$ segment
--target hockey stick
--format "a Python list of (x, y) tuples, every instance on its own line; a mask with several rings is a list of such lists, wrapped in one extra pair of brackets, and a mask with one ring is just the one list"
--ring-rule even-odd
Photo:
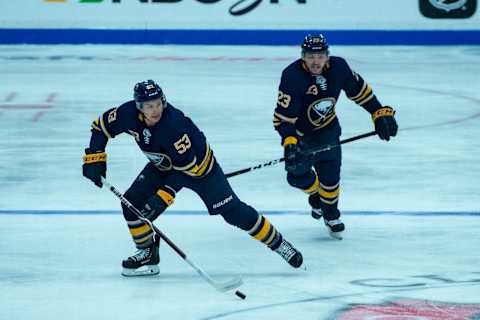
[[(328, 151), (341, 145), (344, 144), (371, 136), (376, 134), (375, 130), (370, 132), (366, 133), (342, 140), (338, 144), (326, 145), (316, 149), (305, 150), (305, 155), (309, 156), (313, 156), (319, 153), (323, 152)], [(231, 172), (225, 175), (228, 178), (259, 169), (269, 166), (275, 165), (286, 160), (283, 156), (282, 158), (269, 161), (270, 162), (263, 163), (252, 167), (246, 168)]]
[(233, 289), (237, 288), (243, 284), (242, 278), (237, 277), (225, 282), (221, 282), (215, 281), (205, 272), (192, 261), (188, 258), (186, 254), (178, 247), (161, 231), (149, 220), (143, 217), (142, 213), (125, 198), (120, 191), (110, 184), (106, 179), (102, 177), (102, 182), (111, 192), (117, 196), (124, 205), (142, 221), (146, 223), (151, 227), (155, 234), (165, 241), (172, 249), (194, 269), (198, 274), (218, 291), (221, 292), (226, 292)]

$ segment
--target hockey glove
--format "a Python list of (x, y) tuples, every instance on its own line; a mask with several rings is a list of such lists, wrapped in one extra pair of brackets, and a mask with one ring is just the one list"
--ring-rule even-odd
[(100, 188), (104, 185), (103, 184), (100, 177), (106, 177), (106, 162), (107, 156), (105, 152), (100, 151), (96, 152), (92, 152), (88, 147), (85, 151), (86, 155), (83, 158), (83, 162), (82, 171), (84, 176), (93, 182)]
[(146, 218), (150, 221), (154, 221), (159, 215), (165, 211), (167, 207), (171, 205), (174, 201), (174, 196), (168, 192), (162, 189), (159, 189), (156, 194), (155, 194), (148, 199), (144, 207), (144, 208), (141, 212), (144, 218)]
[(294, 137), (287, 137), (284, 142), (285, 170), (293, 175), (297, 176), (302, 175), (309, 171), (310, 168), (307, 157), (302, 153), (302, 148), (303, 144), (300, 142), (297, 143), (297, 139)]
[(380, 139), (388, 141), (391, 139), (389, 138), (397, 135), (398, 126), (394, 117), (396, 111), (392, 108), (387, 106), (375, 111), (372, 115), (372, 119), (374, 123), (376, 132), (380, 138)]

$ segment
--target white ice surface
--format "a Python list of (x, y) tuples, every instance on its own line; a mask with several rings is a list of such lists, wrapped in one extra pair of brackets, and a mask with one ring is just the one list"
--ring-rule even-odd
[[(120, 260), (133, 253), (131, 241), (121, 216), (112, 215), (0, 215), (0, 319), (77, 320), (91, 319), (126, 320), (151, 319), (256, 319), (297, 320), (330, 319), (338, 311), (356, 303), (379, 304), (406, 298), (453, 303), (480, 303), (480, 279), (478, 246), (480, 242), (480, 220), (478, 216), (445, 217), (403, 216), (370, 216), (346, 215), (345, 219), (349, 231), (344, 240), (340, 241), (329, 238), (324, 229), (306, 215), (270, 215), (270, 220), (304, 253), (307, 271), (292, 269), (278, 256), (243, 232), (234, 229), (222, 221), (220, 217), (168, 215), (161, 217), (161, 228), (198, 265), (219, 282), (241, 275), (245, 284), (239, 289), (248, 296), (244, 302), (231, 293), (223, 294), (217, 292), (204, 281), (163, 242), (161, 246), (160, 276), (151, 278), (123, 278), (120, 274)], [(418, 317), (413, 319), (440, 319)]]
[[(103, 46), (0, 46), (0, 158), (0, 209), (47, 210), (118, 209), (117, 201), (112, 196), (93, 187), (91, 183), (81, 177), (81, 156), (90, 136), (89, 125), (100, 113), (131, 98), (134, 83), (151, 77), (162, 85), (170, 102), (185, 111), (205, 133), (224, 171), (228, 172), (282, 157), (279, 139), (271, 124), (281, 70), (299, 54), (297, 47)], [(480, 200), (480, 139), (480, 68), (478, 47), (340, 47), (332, 47), (332, 54), (344, 56), (353, 68), (371, 84), (381, 102), (396, 109), (400, 132), (392, 142), (386, 143), (375, 137), (345, 145), (343, 149), (342, 190), (340, 206), (343, 210), (428, 211), (478, 211)], [(231, 183), (241, 197), (260, 210), (307, 210), (304, 195), (288, 186), (282, 166), (278, 166), (232, 178)], [(109, 143), (108, 177), (121, 191), (126, 189), (147, 161), (129, 136), (120, 136)], [(336, 105), (345, 138), (373, 130), (369, 114), (342, 95)], [(172, 210), (203, 210), (203, 204), (195, 195), (187, 190), (180, 194)], [(44, 104), (50, 93), (56, 93), (51, 109), (29, 109), (7, 108), (13, 104)]]

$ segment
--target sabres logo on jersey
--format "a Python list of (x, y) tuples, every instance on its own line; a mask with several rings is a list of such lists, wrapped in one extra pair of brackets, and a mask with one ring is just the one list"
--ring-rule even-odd
[(171, 159), (168, 155), (161, 153), (150, 152), (142, 151), (145, 155), (155, 167), (161, 171), (167, 171), (172, 169), (173, 167)]
[(319, 99), (310, 104), (307, 111), (308, 118), (312, 125), (319, 128), (326, 126), (332, 120), (335, 118), (335, 109), (336, 99), (332, 97), (325, 98)]

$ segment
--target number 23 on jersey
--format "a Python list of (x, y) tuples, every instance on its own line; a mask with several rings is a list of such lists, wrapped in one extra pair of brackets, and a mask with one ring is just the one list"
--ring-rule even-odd
[(287, 94), (282, 92), (283, 91), (279, 91), (278, 94), (278, 102), (277, 100), (278, 105), (279, 105), (284, 108), (288, 108), (289, 105), (291, 101), (291, 96)]

